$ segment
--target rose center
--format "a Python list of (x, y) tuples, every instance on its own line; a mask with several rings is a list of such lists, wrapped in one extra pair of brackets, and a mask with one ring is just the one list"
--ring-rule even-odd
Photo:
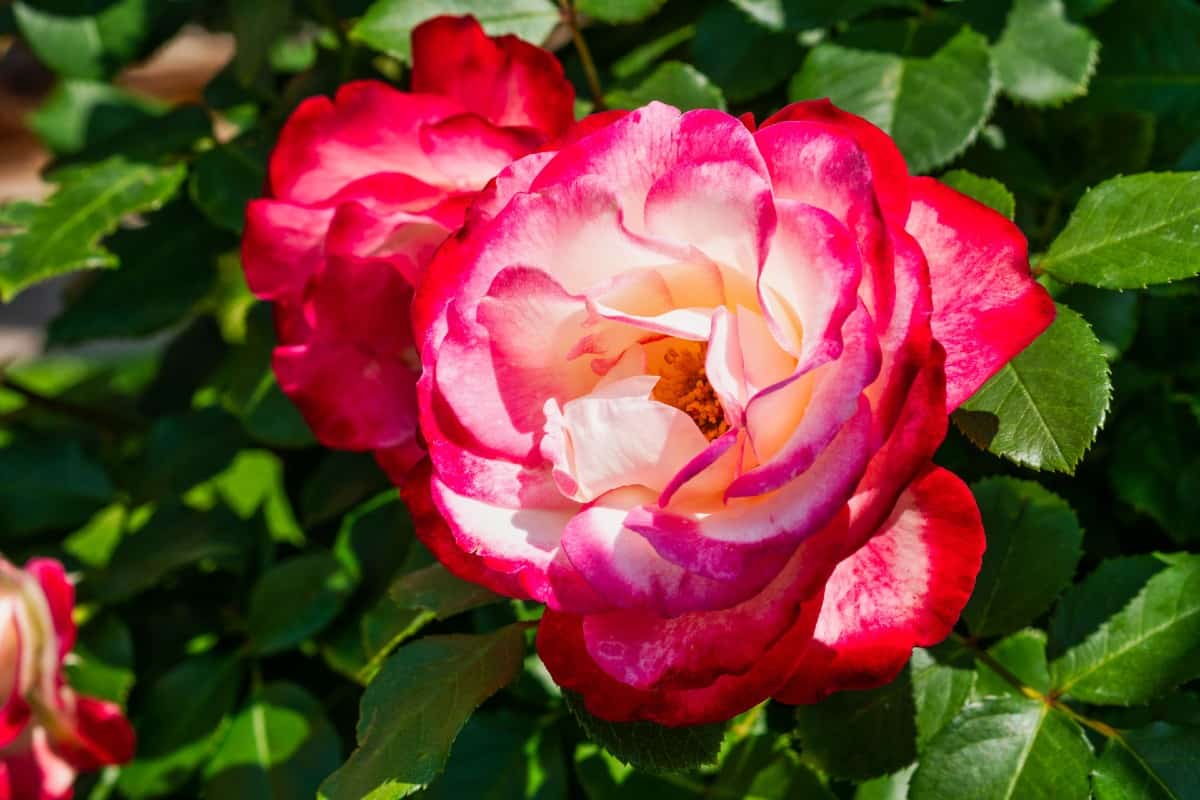
[(706, 347), (702, 345), (695, 349), (683, 349), (671, 348), (665, 353), (660, 379), (652, 391), (652, 398), (681, 410), (691, 417), (709, 441), (717, 438), (729, 429), (720, 401), (706, 375), (704, 358)]

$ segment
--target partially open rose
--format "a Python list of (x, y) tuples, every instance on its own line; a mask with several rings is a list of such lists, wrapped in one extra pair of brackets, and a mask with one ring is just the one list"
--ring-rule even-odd
[(418, 291), (413, 311), (424, 370), (418, 389), (422, 428), (433, 461), (428, 496), (414, 480), (406, 491), (429, 546), (456, 572), (505, 593), (546, 603), (537, 646), (552, 676), (602, 718), (680, 725), (725, 719), (771, 696), (787, 702), (811, 702), (837, 689), (878, 685), (896, 674), (913, 648), (946, 636), (970, 594), (985, 544), (978, 512), (965, 484), (929, 462), (953, 409), (1052, 322), (1054, 304), (1031, 278), (1024, 237), (1006, 218), (931, 179), (910, 177), (895, 144), (877, 128), (824, 102), (791, 105), (756, 130), (725, 113), (652, 104), (558, 151), (524, 157), (501, 174), (470, 210), (464, 230), (440, 249)]
[(422, 454), (416, 444), (415, 380), (419, 370), (407, 315), (413, 287), (436, 247), (461, 224), (465, 207), (488, 181), (512, 161), (562, 134), (573, 122), (573, 90), (552, 54), (511, 36), (488, 38), (473, 18), (438, 17), (414, 30), (411, 93), (371, 81), (346, 84), (332, 101), (320, 96), (302, 102), (284, 127), (269, 165), (269, 195), (249, 205), (242, 255), (249, 286), (258, 297), (275, 302), (279, 343), (273, 366), (285, 393), (297, 404), (319, 440), (332, 448), (381, 451), (382, 461), (402, 471)]
[(74, 591), (58, 561), (35, 558), (22, 570), (0, 557), (0, 800), (65, 800), (71, 796), (76, 772), (128, 761), (134, 753), (134, 732), (115, 704), (76, 694), (64, 683), (62, 664), (74, 645), (76, 631), (73, 619)]

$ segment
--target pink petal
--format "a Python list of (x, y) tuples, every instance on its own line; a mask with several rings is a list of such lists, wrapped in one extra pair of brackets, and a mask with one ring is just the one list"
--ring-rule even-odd
[(986, 539), (973, 497), (964, 483), (947, 470), (931, 466), (904, 492), (887, 522), (867, 544), (837, 566), (827, 584), (822, 608), (814, 634), (813, 650), (801, 660), (787, 686), (774, 696), (787, 703), (814, 702), (836, 690), (872, 688), (892, 680), (908, 659), (914, 646), (934, 645), (949, 634), (971, 592), (980, 566)]
[(902, 156), (891, 137), (867, 120), (837, 108), (827, 99), (791, 103), (760, 125), (760, 132), (766, 132), (776, 124), (792, 121), (800, 121), (818, 123), (833, 131), (853, 139), (866, 155), (873, 178), (873, 184), (885, 216), (892, 225), (900, 225), (907, 218), (909, 210), (908, 171)]
[(252, 200), (247, 209), (246, 226), (241, 249), (243, 266), (249, 287), (254, 294), (264, 300), (295, 300), (301, 296), (308, 280), (323, 261), (324, 237), (334, 213), (333, 208), (313, 208), (267, 199)]
[(579, 573), (612, 605), (623, 608), (637, 609), (664, 617), (675, 616), (691, 611), (728, 607), (745, 599), (753, 590), (734, 583), (713, 580), (690, 572), (662, 558), (641, 535), (623, 525), (629, 510), (654, 501), (654, 493), (637, 487), (628, 487), (615, 490), (595, 500), (571, 519), (562, 533), (562, 548)]
[(767, 250), (776, 225), (775, 210), (770, 184), (759, 164), (735, 160), (723, 160), (680, 164), (659, 177), (649, 188), (644, 205), (645, 230), (648, 235), (694, 247), (715, 262), (740, 271), (748, 277), (756, 276), (766, 258)]
[(488, 37), (474, 18), (442, 16), (426, 21), (412, 31), (412, 91), (451, 97), (464, 107), (497, 125), (531, 127), (549, 137), (558, 136), (574, 122), (574, 89), (565, 77), (559, 61), (548, 52), (513, 36)]
[[(269, 183), (274, 197), (295, 203), (314, 204), (331, 197), (352, 181), (378, 173), (402, 172), (426, 183), (442, 186), (447, 182), (420, 145), (419, 132), (425, 126), (462, 113), (464, 108), (449, 98), (404, 93), (377, 81), (360, 81), (342, 85), (334, 100), (321, 96), (310, 98), (301, 103), (283, 128), (269, 164)], [(482, 187), (493, 175), (481, 175), (477, 188)]]
[(809, 470), (777, 492), (754, 500), (734, 500), (717, 512), (702, 516), (681, 513), (676, 510), (645, 506), (632, 511), (624, 524), (641, 534), (667, 559), (696, 573), (719, 580), (740, 581), (760, 587), (776, 575), (798, 543), (822, 529), (845, 503), (863, 472), (870, 455), (871, 413), (864, 398), (857, 413), (842, 429)]
[(56, 560), (47, 558), (33, 558), (25, 566), (25, 571), (37, 581), (46, 599), (54, 627), (53, 635), (57, 646), (59, 666), (74, 646), (77, 631), (73, 616), (75, 601), (75, 593), (74, 586), (68, 578), (62, 564)]
[(747, 415), (749, 431), (761, 464), (738, 477), (728, 488), (727, 497), (754, 497), (779, 489), (808, 470), (841, 430), (858, 411), (862, 394), (879, 372), (881, 357), (872, 322), (864, 307), (860, 306), (858, 312), (846, 323), (843, 357), (822, 366), (805, 376), (811, 387), (806, 409), (776, 452), (768, 452), (755, 432), (770, 426), (772, 417), (781, 411), (771, 403), (758, 403), (759, 398), (769, 401), (772, 395), (755, 397), (749, 404)]
[(680, 469), (708, 447), (708, 441), (686, 412), (649, 398), (659, 377), (643, 375), (623, 379), (564, 403), (558, 423), (561, 427), (564, 445), (556, 460), (556, 469), (568, 476), (573, 486), (573, 499), (586, 502), (619, 487), (637, 485), (660, 493)]
[(1039, 336), (1054, 320), (1055, 310), (1051, 297), (1031, 276), (1026, 240), (1018, 228), (1001, 214), (930, 178), (915, 178), (911, 180), (912, 211), (905, 229), (916, 239), (927, 257), (933, 292), (933, 334), (946, 350), (947, 411), (954, 410), (1005, 364)]

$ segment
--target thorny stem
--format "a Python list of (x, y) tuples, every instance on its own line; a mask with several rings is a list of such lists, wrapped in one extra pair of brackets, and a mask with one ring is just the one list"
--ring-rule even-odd
[(1123, 742), (1121, 735), (1118, 731), (1105, 723), (1084, 716), (1058, 698), (1053, 691), (1048, 696), (1027, 685), (985, 650), (973, 639), (965, 637), (957, 633), (952, 633), (950, 637), (953, 641), (971, 652), (974, 657), (1009, 683), (1026, 697), (1044, 702), (1077, 722), (1110, 739), (1116, 739)]
[(571, 31), (573, 42), (579, 56), (594, 105), (594, 110), (599, 111), (605, 110), (606, 106), (603, 99), (603, 93), (597, 70), (589, 49), (580, 29), (574, 6), (573, 0), (558, 0), (563, 16), (564, 22)]

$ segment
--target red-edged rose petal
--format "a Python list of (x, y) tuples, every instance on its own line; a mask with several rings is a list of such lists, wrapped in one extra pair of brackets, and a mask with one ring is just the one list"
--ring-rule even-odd
[(559, 61), (546, 50), (512, 36), (488, 37), (475, 18), (442, 16), (426, 21), (412, 31), (412, 91), (439, 95), (454, 99), (467, 109), (497, 125), (535, 128), (549, 138), (562, 134), (574, 122), (574, 89), (566, 79)]
[(1025, 237), (1013, 223), (995, 211), (931, 178), (911, 179), (912, 210), (905, 228), (921, 246), (928, 261), (933, 297), (933, 334), (946, 350), (947, 410), (953, 411), (998, 370), (1033, 341), (1054, 320), (1055, 306), (1047, 291), (1031, 276)]
[(971, 594), (982, 559), (986, 538), (972, 493), (962, 481), (948, 471), (931, 465), (905, 490), (887, 522), (869, 542), (837, 566), (826, 585), (824, 601), (809, 651), (800, 659), (789, 682), (775, 697), (786, 703), (811, 703), (839, 690), (872, 688), (891, 681), (907, 661), (914, 646), (932, 645), (947, 637)]

